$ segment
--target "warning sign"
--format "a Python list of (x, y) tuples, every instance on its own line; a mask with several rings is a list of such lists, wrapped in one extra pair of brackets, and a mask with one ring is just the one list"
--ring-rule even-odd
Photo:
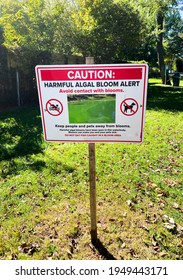
[(114, 64), (110, 65), (49, 65), (51, 66), (42, 65), (36, 66), (36, 73), (39, 99), (41, 112), (44, 137), (46, 141), (77, 142), (122, 142), (141, 143), (143, 140), (143, 135), (145, 116), (147, 87), (148, 71), (148, 66), (144, 64)]
[(138, 104), (136, 100), (132, 98), (128, 98), (124, 100), (123, 100), (120, 106), (120, 109), (123, 114), (127, 116), (131, 116), (135, 114), (138, 110)]

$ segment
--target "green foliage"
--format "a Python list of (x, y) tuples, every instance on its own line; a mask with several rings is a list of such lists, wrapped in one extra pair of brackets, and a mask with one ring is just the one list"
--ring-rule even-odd
[[(166, 39), (164, 47), (167, 55), (170, 59), (175, 56), (181, 56), (182, 37), (181, 24), (179, 14), (176, 9), (179, 1), (163, 0), (165, 1), (154, 0), (150, 2), (145, 0), (140, 0), (136, 1), (118, 0), (103, 1), (99, 0), (87, 0), (83, 1), (79, 0), (72, 1), (56, 0), (51, 1), (43, 0), (33, 0), (29, 1), (25, 0), (3, 0), (0, 4), (0, 24), (3, 28), (4, 36), (4, 44), (7, 48), (9, 52), (9, 59), (12, 66), (18, 68), (27, 67), (27, 69), (34, 68), (35, 64), (42, 63), (49, 64), (55, 54), (67, 56), (74, 53), (81, 53), (85, 56), (93, 55), (96, 62), (118, 62), (128, 60), (140, 60), (144, 59), (156, 66), (157, 57), (155, 52), (156, 48), (156, 38), (163, 32)], [(161, 11), (165, 21), (165, 29), (160, 30), (157, 25), (156, 20), (157, 10)]]
[[(112, 0), (108, 1), (103, 1), (98, 0), (94, 1), (78, 1), (80, 14), (79, 23), (77, 16), (76, 18), (78, 26), (81, 30), (80, 36), (80, 40), (78, 42), (78, 48), (84, 53), (88, 55), (94, 56), (96, 62), (103, 62), (103, 63), (119, 61), (130, 59), (134, 54), (137, 50), (141, 42), (142, 38), (142, 32), (143, 24), (138, 14), (133, 7), (126, 2), (124, 3), (113, 2)], [(90, 26), (87, 24), (90, 23)]]
[(180, 13), (176, 10), (178, 9), (172, 9), (167, 12), (165, 20), (166, 31), (165, 36), (165, 42), (166, 56), (169, 60), (171, 62), (169, 62), (172, 67), (172, 61), (173, 61), (177, 58), (181, 58), (183, 55), (183, 20), (180, 15)]
[(149, 78), (159, 78), (160, 76), (160, 72), (158, 67), (150, 67), (149, 70), (149, 75), (148, 73)]
[(140, 51), (137, 56), (139, 59), (145, 58), (152, 66), (156, 67), (158, 61), (160, 71), (161, 73), (162, 79), (164, 82), (164, 61), (169, 64), (169, 68), (172, 68), (172, 64), (175, 57), (181, 57), (182, 55), (183, 44), (182, 37), (182, 22), (178, 8), (178, 4), (182, 1), (162, 0), (164, 1), (158, 0), (149, 1), (143, 0), (138, 0), (136, 6), (142, 18), (145, 23), (146, 29), (146, 34), (145, 38), (147, 43), (141, 45)]
[(55, 1), (52, 3), (44, 0), (18, 1), (11, 1), (11, 5), (8, 0), (1, 3), (2, 14), (0, 18), (0, 23), (2, 24), (4, 31), (4, 44), (10, 52), (9, 58), (11, 59), (11, 64), (17, 68), (22, 69), (28, 68), (29, 72), (31, 68), (34, 69), (35, 64), (49, 64), (51, 60), (51, 56), (56, 52), (61, 54), (70, 53), (72, 48), (71, 40), (72, 30), (71, 22), (68, 15), (69, 11), (66, 10), (66, 5), (63, 1), (59, 2)]
[(21, 48), (27, 48), (33, 50), (49, 50), (52, 39), (52, 34), (53, 28), (51, 24), (51, 20), (49, 12), (45, 6), (45, 0), (32, 0), (30, 1), (11, 1), (11, 5), (9, 5), (8, 0), (2, 7), (2, 14), (1, 21), (4, 27), (5, 46), (15, 51), (18, 47)]
[(75, 32), (76, 32), (76, 28), (74, 24), (71, 16), (72, 12), (71, 5), (65, 1), (60, 1), (56, 0), (52, 2), (51, 15), (52, 24), (53, 28), (52, 32), (53, 34), (52, 49), (54, 53), (57, 53), (63, 55), (67, 55), (67, 56), (74, 53), (76, 47), (75, 46), (76, 35)]

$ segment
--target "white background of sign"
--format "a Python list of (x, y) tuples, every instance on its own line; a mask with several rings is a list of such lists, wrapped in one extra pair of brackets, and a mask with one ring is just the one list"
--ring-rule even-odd
[[(143, 136), (146, 102), (148, 71), (148, 66), (144, 64), (140, 65), (128, 64), (116, 65), (60, 65), (51, 66), (41, 65), (36, 67), (36, 72), (38, 89), (44, 136), (46, 141), (79, 142), (128, 142), (139, 143), (143, 141)], [(106, 95), (116, 93), (115, 118), (115, 123), (110, 123), (69, 123), (68, 101), (67, 94), (60, 91), (74, 92), (87, 91), (79, 94), (100, 94), (104, 91)], [(103, 77), (102, 71), (112, 71), (113, 77)], [(134, 99), (135, 101), (131, 112), (129, 107), (133, 102)], [(61, 103), (63, 106), (63, 111), (59, 113)], [(58, 105), (56, 101), (49, 102), (49, 100), (58, 100)], [(84, 72), (84, 78), (79, 74)], [(125, 113), (125, 104), (128, 106)], [(86, 79), (88, 70), (90, 74)], [(99, 73), (98, 77), (95, 73)], [(103, 126), (98, 128), (100, 124)], [(49, 108), (48, 104), (52, 105)], [(95, 93), (97, 89), (99, 92)], [(78, 114), (82, 113), (78, 111)]]

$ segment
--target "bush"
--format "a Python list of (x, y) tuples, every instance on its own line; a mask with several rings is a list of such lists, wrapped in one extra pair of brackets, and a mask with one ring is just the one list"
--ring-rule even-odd
[(149, 78), (159, 78), (160, 76), (160, 71), (158, 67), (150, 67), (149, 70)]

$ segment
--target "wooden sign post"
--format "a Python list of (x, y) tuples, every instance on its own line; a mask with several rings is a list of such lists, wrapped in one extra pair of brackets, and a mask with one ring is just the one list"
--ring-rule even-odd
[(95, 143), (89, 143), (89, 173), (90, 191), (90, 207), (91, 225), (91, 238), (92, 244), (95, 244), (97, 240), (97, 227), (96, 208), (96, 168), (95, 149)]
[[(90, 192), (90, 208), (91, 226), (91, 240), (92, 244), (96, 244), (97, 240), (97, 227), (96, 208), (96, 168), (95, 149), (95, 143), (90, 143), (88, 144), (89, 156), (89, 174)], [(92, 57), (86, 57), (86, 64), (94, 64), (94, 58)]]

